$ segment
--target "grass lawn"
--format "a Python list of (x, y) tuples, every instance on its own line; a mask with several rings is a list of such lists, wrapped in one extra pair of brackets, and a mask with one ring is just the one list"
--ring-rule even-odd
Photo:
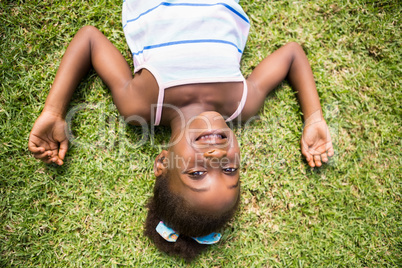
[(325, 116), (331, 129), (336, 154), (328, 164), (321, 168), (310, 169), (301, 154), (299, 146), (303, 124), (297, 99), (288, 84), (284, 83), (268, 97), (259, 119), (246, 126), (235, 129), (242, 147), (242, 204), (237, 216), (223, 232), (223, 241), (206, 252), (190, 265), (180, 259), (168, 256), (156, 250), (152, 243), (142, 234), (146, 211), (144, 206), (153, 186), (153, 159), (169, 139), (168, 128), (156, 128), (153, 136), (141, 144), (141, 129), (125, 125), (112, 102), (111, 94), (96, 74), (90, 73), (78, 87), (70, 107), (75, 112), (72, 127), (75, 138), (66, 157), (65, 165), (57, 167), (40, 162), (33, 158), (27, 148), (28, 136), (32, 126), (42, 109), (64, 51), (74, 35), (83, 26), (89, 24), (96, 26), (114, 43), (132, 65), (121, 27), (121, 1), (65, 1), (0, 1), (0, 267), (7, 267), (91, 267), (100, 266), (183, 267), (187, 266), (214, 267), (394, 267), (402, 265), (401, 146), (402, 97), (401, 92), (401, 5), (394, 1), (289, 1), (249, 0), (240, 2), (253, 23), (242, 63), (242, 71), (246, 76), (266, 56), (285, 43), (296, 40), (303, 46), (312, 66)]

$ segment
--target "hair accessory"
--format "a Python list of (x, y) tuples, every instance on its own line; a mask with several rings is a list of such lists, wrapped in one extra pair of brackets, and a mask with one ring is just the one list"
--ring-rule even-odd
[(200, 244), (214, 244), (218, 242), (219, 242), (220, 238), (221, 238), (221, 234), (219, 233), (212, 233), (210, 234), (205, 236), (199, 237), (191, 237)]
[(178, 234), (172, 229), (168, 227), (161, 221), (160, 221), (156, 228), (156, 230), (166, 241), (171, 242), (176, 242), (176, 241), (178, 238), (179, 234)]
[[(163, 221), (160, 221), (156, 228), (156, 230), (166, 241), (171, 242), (176, 242), (180, 234), (176, 232), (172, 229), (164, 224)], [(200, 244), (213, 244), (217, 243), (220, 239), (222, 234), (218, 233), (212, 233), (210, 234), (205, 236), (199, 237), (191, 237)]]

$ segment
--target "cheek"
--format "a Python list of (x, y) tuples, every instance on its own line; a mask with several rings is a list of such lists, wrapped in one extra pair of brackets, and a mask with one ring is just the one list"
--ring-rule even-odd
[(178, 175), (177, 169), (172, 169), (174, 170), (170, 170), (169, 175), (170, 175), (169, 177), (168, 186), (171, 191), (175, 194), (185, 197), (185, 191), (184, 186), (179, 174)]
[(169, 164), (168, 166), (171, 171), (177, 170), (176, 174), (177, 173), (181, 173), (181, 171), (185, 171), (189, 166), (191, 162), (194, 157), (194, 153), (189, 150), (185, 148), (180, 151), (176, 150), (174, 151), (170, 151), (169, 158)]
[(235, 157), (238, 159), (240, 159), (240, 153), (241, 153), (239, 145), (237, 141), (238, 140), (233, 140), (228, 150), (228, 155), (232, 155), (230, 156)]
[(231, 160), (229, 161), (233, 163), (236, 165), (240, 165), (241, 163), (241, 155), (239, 151), (237, 150), (230, 150), (227, 155), (227, 158)]

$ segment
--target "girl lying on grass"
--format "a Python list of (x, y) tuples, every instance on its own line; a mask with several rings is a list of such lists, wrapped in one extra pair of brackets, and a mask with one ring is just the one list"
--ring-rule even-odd
[(261, 62), (246, 80), (240, 72), (240, 60), (245, 46), (250, 24), (249, 19), (237, 2), (232, 0), (175, 1), (139, 0), (126, 0), (123, 4), (123, 29), (134, 59), (134, 77), (125, 59), (100, 31), (90, 25), (80, 29), (69, 45), (58, 69), (55, 80), (47, 98), (44, 109), (34, 125), (29, 138), (29, 149), (36, 158), (48, 163), (62, 165), (68, 148), (65, 117), (67, 108), (74, 90), (90, 68), (94, 69), (110, 89), (116, 106), (122, 116), (135, 125), (146, 123), (170, 126), (171, 132), (170, 146), (156, 157), (154, 165), (156, 180), (153, 197), (149, 201), (145, 232), (162, 251), (189, 259), (193, 258), (210, 244), (216, 243), (220, 237), (216, 232), (233, 216), (239, 202), (240, 184), (239, 176), (240, 152), (237, 140), (227, 123), (232, 120), (246, 121), (255, 115), (263, 104), (266, 96), (284, 79), (288, 79), (297, 94), (306, 125), (302, 135), (301, 150), (310, 167), (319, 167), (334, 154), (328, 128), (323, 118), (319, 100), (312, 72), (303, 50), (297, 43), (290, 43), (280, 48)]

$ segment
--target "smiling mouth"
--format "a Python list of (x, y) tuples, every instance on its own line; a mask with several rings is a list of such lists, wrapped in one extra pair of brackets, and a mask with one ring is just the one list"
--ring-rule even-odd
[(219, 141), (226, 140), (227, 138), (227, 136), (225, 134), (221, 133), (205, 133), (203, 134), (202, 134), (196, 138), (196, 141), (204, 141), (208, 142), (215, 141)]

